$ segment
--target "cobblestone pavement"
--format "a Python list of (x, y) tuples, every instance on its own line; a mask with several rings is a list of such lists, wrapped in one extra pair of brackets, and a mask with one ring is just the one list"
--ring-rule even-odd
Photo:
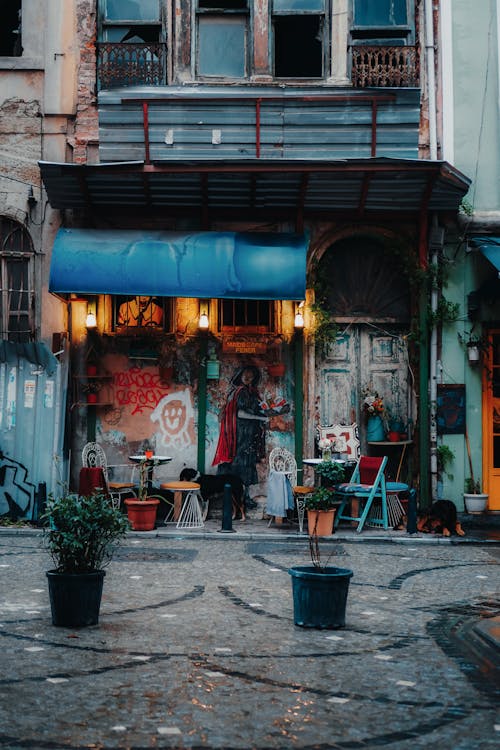
[(289, 566), (309, 563), (307, 539), (294, 534), (256, 533), (244, 533), (130, 533), (107, 570), (99, 626), (73, 630), (51, 625), (45, 571), (52, 566), (37, 533), (0, 532), (0, 616), (1, 672), (0, 747), (58, 750), (68, 748), (365, 748), (477, 750), (500, 746), (498, 652), (480, 627), (498, 615), (500, 547), (496, 544), (455, 544), (432, 538), (397, 537), (402, 543), (390, 543), (375, 535), (338, 534), (323, 543), (323, 559), (334, 550), (333, 564), (353, 569), (345, 629), (322, 631), (294, 626)]

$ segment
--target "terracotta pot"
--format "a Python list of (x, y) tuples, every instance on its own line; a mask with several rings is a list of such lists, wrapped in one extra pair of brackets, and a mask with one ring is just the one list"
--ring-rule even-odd
[(387, 436), (389, 441), (392, 442), (398, 442), (400, 439), (400, 433), (395, 431), (389, 431), (389, 432)]
[(318, 536), (328, 536), (333, 534), (333, 528), (335, 511), (334, 507), (330, 510), (307, 510), (308, 524), (308, 531), (310, 535), (314, 533)]
[(133, 498), (128, 498), (124, 500), (126, 506), (128, 518), (134, 530), (145, 531), (153, 530), (155, 528), (157, 509), (160, 501), (155, 498), (147, 499), (143, 501)]
[(285, 363), (276, 363), (278, 364), (269, 365), (267, 366), (268, 374), (272, 377), (281, 377), (285, 374), (286, 370)]

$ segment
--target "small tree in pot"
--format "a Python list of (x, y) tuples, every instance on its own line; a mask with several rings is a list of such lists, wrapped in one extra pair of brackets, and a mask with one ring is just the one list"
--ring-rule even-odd
[(353, 574), (352, 570), (333, 566), (328, 564), (334, 551), (333, 549), (324, 564), (321, 559), (320, 542), (317, 533), (311, 533), (309, 537), (309, 550), (312, 564), (292, 566), (288, 571), (292, 579), (292, 585), (294, 620), (295, 624), (304, 627), (327, 629), (341, 628), (345, 626), (347, 600), (350, 580)]
[(68, 627), (78, 627), (97, 624), (105, 572), (103, 568), (110, 562), (116, 546), (123, 538), (130, 527), (128, 521), (119, 509), (113, 507), (108, 496), (103, 493), (96, 493), (90, 496), (80, 496), (76, 494), (65, 494), (60, 497), (49, 499), (42, 521), (46, 524), (44, 531), (44, 543), (56, 567), (47, 572), (53, 624)]

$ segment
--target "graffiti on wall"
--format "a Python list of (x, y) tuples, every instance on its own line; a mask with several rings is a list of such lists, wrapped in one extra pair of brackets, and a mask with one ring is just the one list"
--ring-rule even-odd
[(13, 520), (17, 520), (22, 517), (32, 517), (34, 505), (35, 493), (35, 485), (27, 481), (28, 471), (24, 465), (0, 452), (0, 516), (7, 515)]
[(115, 400), (119, 407), (130, 407), (132, 415), (139, 413), (143, 413), (147, 410), (155, 410), (160, 401), (168, 390), (168, 387), (161, 380), (158, 372), (136, 367), (120, 372), (114, 373)]
[(190, 389), (184, 389), (166, 395), (159, 401), (151, 416), (151, 420), (158, 423), (162, 442), (166, 446), (174, 446), (178, 448), (184, 448), (191, 445), (194, 441), (194, 411)]

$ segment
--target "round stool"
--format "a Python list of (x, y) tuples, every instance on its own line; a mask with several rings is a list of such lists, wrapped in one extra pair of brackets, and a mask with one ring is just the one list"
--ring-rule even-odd
[(181, 481), (171, 481), (160, 485), (160, 489), (170, 491), (174, 493), (174, 521), (177, 520), (176, 528), (202, 528), (204, 524), (201, 506), (200, 484), (195, 482)]

